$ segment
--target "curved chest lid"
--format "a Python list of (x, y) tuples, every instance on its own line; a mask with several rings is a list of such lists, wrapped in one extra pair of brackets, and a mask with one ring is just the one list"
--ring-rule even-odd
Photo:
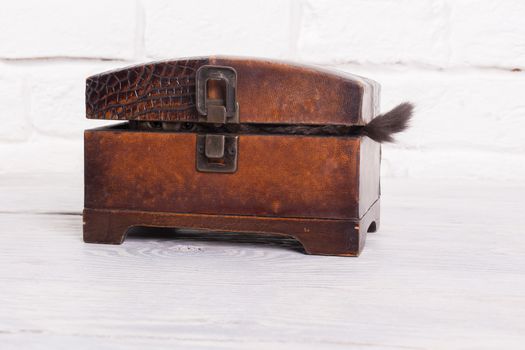
[(319, 68), (267, 60), (220, 57), (212, 57), (160, 61), (111, 71), (89, 77), (86, 82), (86, 118), (97, 119), (226, 123), (296, 124), (321, 125), (364, 125), (378, 114), (379, 85), (371, 80), (341, 72), (325, 70)]

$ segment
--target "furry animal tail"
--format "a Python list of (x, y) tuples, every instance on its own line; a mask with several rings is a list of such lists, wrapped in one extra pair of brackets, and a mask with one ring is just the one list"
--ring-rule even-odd
[(408, 128), (410, 119), (411, 119), (414, 107), (412, 103), (406, 102), (399, 105), (390, 111), (375, 118), (366, 125), (364, 127), (362, 131), (363, 134), (378, 142), (394, 142), (393, 134), (403, 131)]

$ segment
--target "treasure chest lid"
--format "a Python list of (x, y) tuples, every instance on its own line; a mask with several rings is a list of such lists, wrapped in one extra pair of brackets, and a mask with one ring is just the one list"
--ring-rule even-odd
[(86, 82), (86, 118), (97, 119), (179, 122), (242, 123), (277, 124), (339, 125), (364, 125), (378, 114), (379, 85), (371, 80), (342, 72), (323, 69), (315, 67), (261, 59), (221, 57), (206, 57), (160, 61), (110, 71), (89, 77)]

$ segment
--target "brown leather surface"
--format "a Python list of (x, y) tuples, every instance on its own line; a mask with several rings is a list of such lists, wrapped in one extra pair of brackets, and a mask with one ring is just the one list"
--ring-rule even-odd
[(239, 118), (241, 123), (310, 124), (364, 125), (378, 113), (378, 84), (366, 79), (340, 72), (280, 62), (265, 60), (217, 57), (163, 61), (116, 70), (93, 76), (86, 80), (86, 114), (88, 118), (128, 120), (196, 121), (198, 116), (195, 106), (195, 71), (204, 64), (211, 64), (233, 67), (237, 72), (237, 100), (239, 104)]
[(195, 108), (195, 74), (197, 69), (209, 61), (205, 59), (191, 59), (189, 60), (167, 61), (145, 64), (107, 72), (90, 77), (86, 80), (86, 114), (88, 118), (101, 119), (132, 120), (169, 120), (192, 121), (197, 120), (197, 112)]
[(210, 58), (210, 64), (235, 67), (238, 75), (238, 99), (240, 106), (240, 121), (246, 123), (305, 124), (312, 124), (363, 125), (377, 114), (376, 105), (372, 111), (372, 98), (373, 90), (378, 88), (372, 81), (346, 73), (310, 66), (265, 60), (244, 60), (224, 58)]
[[(118, 209), (166, 212), (237, 215), (246, 215), (340, 219), (359, 219), (359, 195), (360, 137), (337, 137), (273, 135), (239, 135), (238, 170), (231, 174), (197, 172), (195, 168), (196, 134), (186, 133), (151, 132), (108, 129), (97, 129), (85, 131), (85, 208)], [(379, 168), (370, 168), (365, 175), (377, 183)], [(371, 148), (371, 156), (378, 152), (379, 148)]]

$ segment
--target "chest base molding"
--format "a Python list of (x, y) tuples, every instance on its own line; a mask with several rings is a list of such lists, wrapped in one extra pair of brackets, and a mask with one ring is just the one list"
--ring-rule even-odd
[(94, 209), (86, 208), (83, 213), (83, 234), (84, 242), (89, 243), (122, 244), (131, 227), (144, 227), (192, 229), (220, 232), (226, 235), (230, 233), (238, 233), (259, 235), (277, 235), (293, 238), (300, 242), (307, 254), (322, 255), (351, 256), (358, 256), (363, 249), (367, 233), (376, 231), (379, 226), (379, 198), (360, 219), (352, 220), (297, 218), (289, 218), (254, 216), (216, 215), (141, 211), (127, 210)]

